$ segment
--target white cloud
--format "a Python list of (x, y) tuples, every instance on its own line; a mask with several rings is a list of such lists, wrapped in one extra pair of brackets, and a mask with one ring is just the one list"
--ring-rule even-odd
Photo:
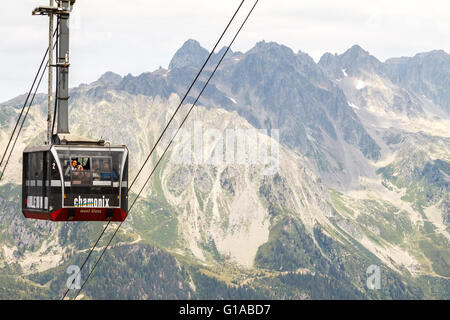
[[(349, 0), (336, 1), (330, 0), (303, 1), (281, 0), (273, 1), (261, 0), (253, 15), (237, 40), (232, 50), (246, 51), (259, 40), (274, 41), (287, 45), (295, 51), (301, 50), (308, 53), (316, 60), (326, 51), (340, 53), (357, 43), (381, 60), (395, 56), (411, 56), (418, 52), (440, 49), (450, 52), (450, 41), (443, 41), (450, 38), (450, 2), (446, 0), (399, 0), (395, 1)], [(74, 9), (71, 45), (71, 85), (94, 81), (104, 72), (110, 70), (123, 75), (129, 73), (137, 74), (156, 69), (161, 65), (166, 68), (172, 56), (185, 40), (193, 38), (210, 50), (240, 1), (200, 0), (135, 0), (127, 1), (95, 0), (77, 0)], [(48, 20), (44, 17), (31, 17), (31, 10), (38, 5), (47, 5), (49, 1), (24, 0), (3, 2), (0, 21), (0, 102), (27, 91), (46, 46)], [(237, 21), (241, 21), (252, 4), (251, 0), (247, 0)], [(231, 32), (223, 43), (229, 43)], [(230, 31), (236, 30), (236, 24)]]

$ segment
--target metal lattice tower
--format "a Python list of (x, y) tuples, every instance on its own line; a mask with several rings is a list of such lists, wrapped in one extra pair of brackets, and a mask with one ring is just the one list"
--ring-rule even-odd
[[(69, 89), (69, 23), (70, 13), (75, 0), (56, 0), (58, 6), (54, 6), (54, 0), (50, 0), (50, 5), (39, 7), (33, 10), (33, 15), (49, 15), (49, 41), (48, 98), (48, 115), (47, 119), (48, 123), (47, 143), (52, 143), (52, 95), (53, 67), (56, 67), (58, 83), (56, 84), (57, 88), (57, 102), (56, 106), (57, 110), (57, 133), (69, 133), (68, 111)], [(58, 44), (56, 60), (56, 64), (53, 64), (53, 38), (54, 28), (53, 24), (54, 16), (57, 16), (58, 40)]]

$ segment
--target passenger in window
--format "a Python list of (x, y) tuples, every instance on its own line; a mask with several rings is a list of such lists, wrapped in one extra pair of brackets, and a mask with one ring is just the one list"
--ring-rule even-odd
[(100, 178), (99, 168), (99, 164), (98, 160), (95, 160), (92, 165), (92, 174), (93, 180), (99, 180)]
[[(104, 161), (101, 175), (101, 180), (111, 180), (111, 173), (110, 166), (108, 161)], [(113, 169), (112, 174), (113, 178), (117, 178), (117, 175)]]
[(78, 167), (78, 163), (77, 160), (73, 160), (71, 166), (68, 166), (65, 172), (65, 175), (68, 176), (71, 171), (77, 171)]
[(77, 172), (81, 177), (81, 179), (83, 184), (91, 184), (91, 174), (89, 168), (86, 168), (80, 165), (78, 168), (78, 172)]

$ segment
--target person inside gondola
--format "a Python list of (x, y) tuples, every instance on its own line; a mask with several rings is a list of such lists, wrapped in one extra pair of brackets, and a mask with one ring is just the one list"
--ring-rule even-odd
[(110, 179), (113, 177), (115, 180), (117, 177), (117, 175), (113, 169), (112, 172), (112, 176), (111, 174), (110, 166), (108, 161), (104, 161), (103, 164), (102, 171), (100, 175), (101, 180), (106, 181), (112, 180)]
[(98, 180), (100, 179), (99, 166), (99, 160), (93, 160), (92, 169), (92, 176), (94, 181)]
[(69, 176), (70, 172), (77, 171), (78, 169), (78, 161), (76, 160), (72, 160), (72, 162), (71, 166), (68, 166), (65, 172), (65, 176)]

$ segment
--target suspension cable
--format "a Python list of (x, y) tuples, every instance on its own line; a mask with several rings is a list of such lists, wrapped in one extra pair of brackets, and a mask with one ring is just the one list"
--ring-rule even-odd
[[(35, 90), (29, 105), (21, 123), (18, 133), (15, 138), (12, 147), (11, 151), (8, 156), (7, 160), (4, 167), (6, 169), (13, 151), (17, 142), (19, 136), (25, 122), (31, 106), (33, 102), (37, 91), (42, 80), (46, 70), (47, 70), (48, 64), (47, 65), (44, 69), (43, 73), (42, 73), (37, 86)], [(0, 180), (2, 179), (3, 175), (5, 170), (1, 171)]]
[(129, 189), (131, 189), (134, 184), (153, 153), (155, 151), (156, 147), (162, 138), (175, 116), (178, 112), (189, 93), (210, 59), (232, 22), (239, 11), (245, 0), (242, 0), (239, 6), (232, 17), (213, 48), (210, 52), (209, 55), (198, 72), (176, 109), (169, 121), (162, 132), (151, 150), (146, 159), (140, 168), (137, 174), (130, 185)]
[[(260, 0), (256, 0), (256, 1), (232, 40), (216, 66), (194, 102), (178, 128), (175, 134), (172, 138), (161, 156), (142, 187), (138, 195), (134, 200), (127, 213), (128, 214), (131, 210), (139, 197), (166, 153), (174, 140), (196, 104), (223, 60), (237, 37), (247, 21), (259, 1)], [(103, 249), (101, 254), (92, 268), (87, 277), (78, 291), (74, 299), (76, 299), (91, 276), (100, 261), (125, 220), (118, 225), (118, 226), (105, 247)]]
[[(0, 175), (0, 181), (1, 181), (15, 147), (17, 141), (27, 117), (31, 106), (33, 103), (44, 74), (48, 67), (48, 61), (41, 75), (30, 102), (28, 105), (28, 107), (18, 131), (13, 144), (9, 152), (9, 154)], [(48, 47), (41, 63), (37, 73), (33, 82), (33, 84), (29, 92), (23, 107), (10, 138), (0, 163), (0, 168), (3, 161), (6, 155), (11, 142), (13, 138), (18, 125), (22, 117), (23, 112), (25, 109), (32, 92), (33, 88), (41, 70), (49, 51)], [(52, 48), (55, 49), (56, 41)], [(54, 35), (57, 33), (55, 29)]]
[[(31, 87), (28, 93), (20, 113), (15, 125), (8, 142), (2, 157), (0, 161), (0, 170), (3, 163), (15, 133), (22, 117), (23, 113), (26, 108), (27, 104), (32, 93), (35, 85), (48, 54), (49, 50), (48, 48), (47, 48), (34, 79)], [(3, 173), (6, 169), (7, 164), (5, 164), (4, 168), (0, 177), (0, 181), (3, 174)], [(56, 34), (56, 30), (55, 29), (54, 35)], [(11, 151), (12, 152), (14, 148), (12, 148)]]
[[(241, 8), (245, 0), (242, 0), (240, 4), (236, 10), (213, 48), (199, 71), (189, 87), (183, 98), (176, 109), (172, 116), (154, 145), (143, 164), (140, 168), (137, 174), (127, 190), (130, 191), (133, 185), (141, 173), (144, 167), (150, 158), (156, 148), (156, 147), (161, 140), (167, 129), (182, 105), (187, 96), (207, 64), (232, 22)], [(87, 256), (77, 274), (74, 278), (71, 285), (73, 284), (76, 278), (82, 271), (86, 263), (99, 242), (103, 235), (106, 231), (110, 224), (110, 220), (106, 225)], [(63, 301), (67, 295), (69, 291), (71, 286), (68, 287), (62, 298)], [(129, 208), (127, 212), (131, 211)]]

